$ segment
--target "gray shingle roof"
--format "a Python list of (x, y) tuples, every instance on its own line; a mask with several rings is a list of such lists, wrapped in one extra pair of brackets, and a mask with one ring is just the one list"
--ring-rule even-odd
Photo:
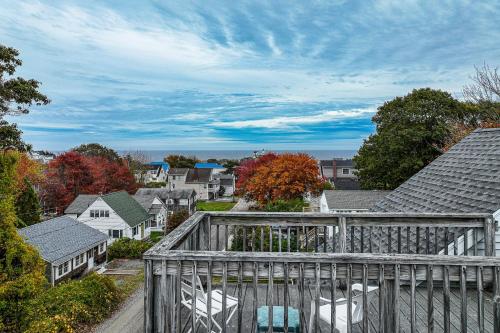
[[(154, 194), (148, 194), (144, 195), (138, 194), (136, 194), (132, 197), (150, 214), (156, 214), (160, 212), (163, 205), (164, 204), (153, 204), (154, 199), (158, 197)], [(159, 197), (157, 198), (161, 201)]]
[(156, 195), (164, 202), (169, 199), (187, 199), (191, 197), (197, 195), (193, 189), (185, 189), (171, 190), (160, 188), (139, 188), (135, 195)]
[(372, 208), (375, 203), (379, 201), (391, 191), (377, 191), (355, 190), (325, 190), (324, 192), (327, 203), (329, 209), (342, 210), (346, 209), (347, 210), (364, 209), (368, 209)]
[(93, 247), (107, 240), (108, 236), (95, 229), (90, 227), (67, 216), (63, 216), (35, 224), (18, 230), (19, 234), (30, 244), (37, 248), (40, 254), (44, 260), (55, 265), (60, 264)]
[(98, 196), (99, 195), (87, 194), (79, 194), (75, 199), (66, 209), (64, 212), (66, 214), (77, 214), (79, 215), (83, 213), (95, 200)]
[(492, 213), (500, 209), (500, 129), (484, 129), (475, 131), (454, 146), (447, 152), (436, 159), (376, 204), (373, 210), (377, 211), (416, 212), (465, 212)]
[(212, 173), (212, 169), (204, 169), (192, 168), (194, 169), (189, 169), (189, 171), (186, 178), (186, 183), (207, 183), (210, 181), (210, 177)]
[(335, 189), (340, 190), (360, 190), (360, 185), (358, 179), (354, 178), (345, 178), (339, 177), (334, 181), (334, 185)]
[(187, 168), (170, 168), (168, 172), (169, 175), (184, 175), (190, 170)]

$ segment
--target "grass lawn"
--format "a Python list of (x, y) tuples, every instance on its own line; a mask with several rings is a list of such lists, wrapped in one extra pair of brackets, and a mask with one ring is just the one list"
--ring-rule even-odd
[(150, 239), (153, 243), (157, 243), (163, 236), (164, 238), (164, 233), (161, 231), (152, 231), (150, 237)]
[(202, 201), (198, 201), (197, 204), (197, 210), (200, 211), (228, 211), (237, 203), (233, 202), (214, 202)]

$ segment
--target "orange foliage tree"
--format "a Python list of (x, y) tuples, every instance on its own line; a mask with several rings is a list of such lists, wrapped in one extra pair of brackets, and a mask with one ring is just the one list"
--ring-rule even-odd
[(236, 180), (237, 195), (245, 195), (247, 191), (247, 186), (252, 178), (256, 173), (258, 168), (268, 164), (275, 159), (279, 155), (272, 153), (268, 153), (256, 159), (248, 159), (242, 162), (235, 170), (237, 181)]
[(316, 160), (306, 154), (282, 154), (278, 155), (257, 167), (254, 174), (250, 177), (245, 187), (245, 196), (250, 199), (258, 202), (262, 205), (279, 200), (289, 200), (301, 198), (308, 193), (318, 194), (321, 189), (324, 182), (320, 175)]

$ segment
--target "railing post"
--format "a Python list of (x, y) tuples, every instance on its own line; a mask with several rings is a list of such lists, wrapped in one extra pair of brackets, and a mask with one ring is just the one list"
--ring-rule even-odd
[(495, 256), (495, 230), (496, 225), (495, 221), (492, 216), (484, 219), (484, 227), (485, 249), (485, 256)]
[(346, 237), (347, 233), (346, 224), (346, 217), (342, 216), (339, 216), (338, 220), (339, 230), (339, 243), (338, 241), (339, 247), (339, 253), (345, 253), (346, 251)]
[(144, 297), (144, 333), (152, 333), (154, 327), (153, 323), (154, 317), (153, 300), (154, 292), (153, 287), (154, 289), (153, 272), (153, 260), (145, 260), (145, 282), (144, 286), (145, 290)]

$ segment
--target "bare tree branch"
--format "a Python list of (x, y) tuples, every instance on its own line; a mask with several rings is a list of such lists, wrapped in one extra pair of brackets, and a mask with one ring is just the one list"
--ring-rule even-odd
[(498, 67), (492, 68), (488, 65), (485, 62), (482, 67), (475, 66), (476, 73), (471, 78), (474, 83), (467, 85), (463, 88), (463, 94), (467, 101), (476, 103), (489, 102), (495, 102), (500, 101), (500, 75), (498, 71)]

